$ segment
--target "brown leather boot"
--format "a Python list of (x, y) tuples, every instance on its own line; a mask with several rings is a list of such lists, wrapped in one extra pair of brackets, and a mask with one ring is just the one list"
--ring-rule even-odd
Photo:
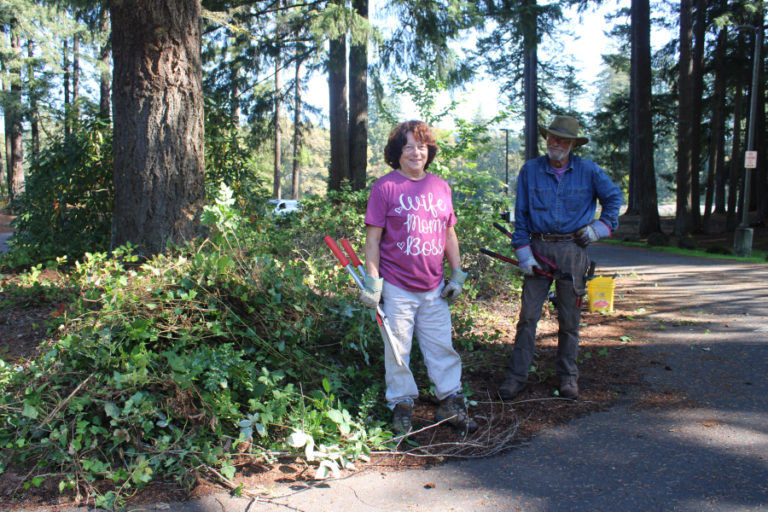
[(502, 384), (498, 389), (498, 393), (500, 397), (503, 401), (512, 400), (518, 395), (526, 388), (526, 384), (515, 379), (509, 376)]
[(560, 379), (559, 395), (560, 397), (574, 400), (578, 398), (579, 390), (576, 378), (574, 377), (565, 377)]

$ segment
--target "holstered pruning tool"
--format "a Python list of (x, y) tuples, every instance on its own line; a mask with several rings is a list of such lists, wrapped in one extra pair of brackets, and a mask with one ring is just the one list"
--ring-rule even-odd
[[(482, 248), (478, 250), (484, 254), (501, 260), (514, 265), (519, 266), (519, 262), (516, 260), (487, 249)], [(540, 261), (550, 267), (552, 271), (557, 271), (558, 268), (556, 264), (536, 251), (532, 251), (535, 257)], [(512, 233), (510, 232), (503, 226), (497, 222), (493, 222), (493, 226), (510, 238), (512, 237)], [(533, 268), (535, 273), (554, 279), (554, 275), (550, 272), (545, 271), (536, 267)]]
[[(364, 281), (365, 275), (364, 266), (349, 243), (347, 239), (342, 238), (341, 243), (349, 256), (349, 260), (345, 256), (331, 236), (327, 236), (323, 239), (332, 252), (337, 258), (342, 266), (346, 269), (361, 290), (365, 288)], [(389, 345), (398, 366), (406, 366), (399, 352), (397, 340), (392, 332), (386, 315), (380, 305), (377, 305), (376, 312), (376, 320), (382, 337), (385, 343)]]

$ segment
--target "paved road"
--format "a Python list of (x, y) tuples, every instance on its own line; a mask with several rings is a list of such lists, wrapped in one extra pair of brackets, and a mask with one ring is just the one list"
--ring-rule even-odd
[(653, 292), (655, 300), (645, 306), (654, 328), (648, 330), (644, 344), (654, 362), (645, 372), (649, 385), (678, 404), (672, 407), (637, 408), (630, 399), (602, 413), (597, 413), (542, 433), (529, 443), (499, 456), (475, 461), (453, 462), (428, 469), (389, 473), (365, 472), (305, 490), (275, 489), (271, 504), (219, 495), (184, 504), (159, 504), (138, 509), (186, 512), (315, 511), (536, 511), (768, 511), (768, 339), (768, 265), (741, 264), (723, 260), (697, 259), (632, 248), (598, 245), (589, 249), (603, 274), (618, 272), (617, 293), (632, 293), (642, 287)]
[(13, 233), (8, 232), (10, 233), (0, 233), (0, 254), (1, 254), (8, 251), (7, 240), (11, 237)]

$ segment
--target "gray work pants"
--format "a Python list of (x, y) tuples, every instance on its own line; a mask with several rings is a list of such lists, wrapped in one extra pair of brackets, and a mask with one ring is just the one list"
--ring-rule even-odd
[[(588, 265), (587, 251), (572, 241), (558, 242), (532, 241), (532, 248), (552, 261), (559, 267), (554, 273), (559, 328), (558, 333), (558, 348), (555, 365), (556, 374), (562, 379), (569, 377), (578, 378), (577, 360), (582, 299), (586, 291), (585, 276)], [(542, 308), (552, 283), (552, 278), (536, 274), (524, 279), (519, 320), (517, 326), (514, 348), (509, 361), (509, 376), (521, 382), (526, 382), (530, 366), (533, 359), (537, 324), (541, 316)], [(551, 271), (546, 265), (542, 265), (544, 270)]]

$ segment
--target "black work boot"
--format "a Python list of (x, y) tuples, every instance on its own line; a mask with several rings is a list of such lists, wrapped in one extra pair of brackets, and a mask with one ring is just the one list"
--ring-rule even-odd
[(445, 420), (453, 427), (464, 432), (471, 433), (477, 430), (478, 426), (469, 416), (464, 401), (464, 396), (460, 394), (455, 394), (440, 401), (440, 405), (435, 414), (435, 421), (438, 422)]
[(413, 407), (411, 404), (404, 402), (396, 404), (393, 413), (393, 428), (396, 434), (402, 435), (412, 431), (412, 413)]
[(500, 397), (503, 401), (512, 400), (524, 390), (526, 386), (526, 384), (511, 377), (508, 377), (502, 384), (498, 389), (498, 393)]

